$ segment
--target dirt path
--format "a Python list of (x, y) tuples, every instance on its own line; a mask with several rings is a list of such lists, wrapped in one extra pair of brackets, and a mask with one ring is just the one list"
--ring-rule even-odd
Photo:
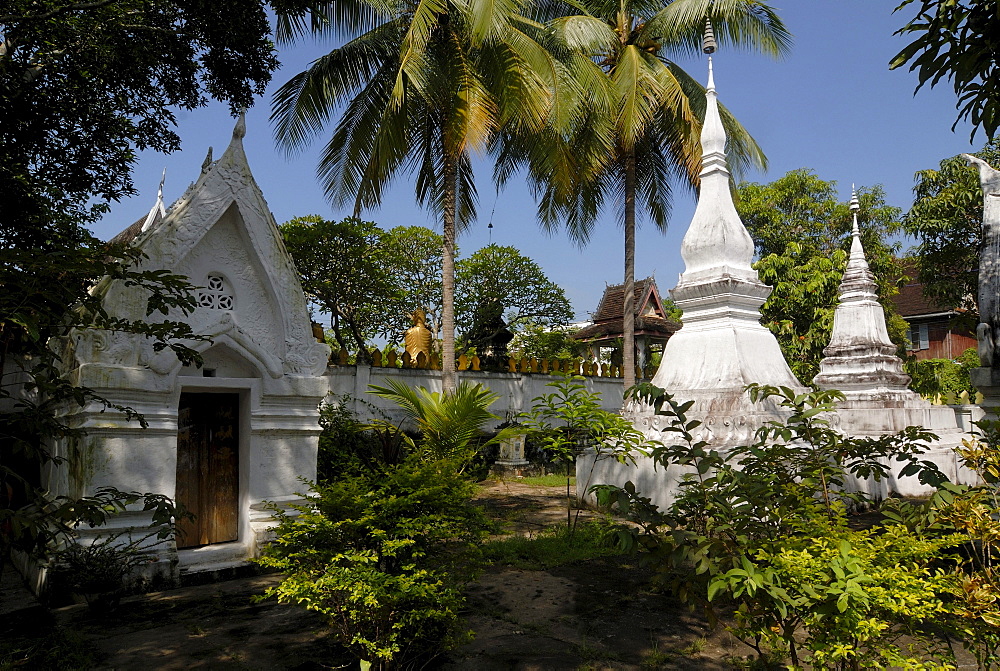
[[(722, 660), (733, 654), (746, 655), (747, 650), (724, 632), (709, 632), (704, 622), (666, 596), (647, 590), (648, 572), (620, 558), (594, 560), (543, 571), (492, 568), (470, 587), (465, 617), (476, 638), (437, 663), (439, 669), (550, 671), (585, 669), (730, 669)], [(270, 602), (257, 603), (251, 598), (279, 580), (279, 576), (266, 575), (125, 598), (117, 613), (96, 619), (83, 604), (56, 609), (47, 620), (31, 623), (6, 622), (0, 629), (0, 636), (21, 636), (50, 654), (41, 663), (21, 668), (168, 669), (293, 669), (300, 671), (340, 667), (347, 662), (327, 632), (321, 618), (302, 609)], [(565, 522), (565, 489), (532, 486), (514, 482), (485, 482), (479, 498), (488, 511), (506, 521), (513, 532), (528, 534)], [(45, 638), (45, 631), (54, 624), (61, 626), (61, 636)]]

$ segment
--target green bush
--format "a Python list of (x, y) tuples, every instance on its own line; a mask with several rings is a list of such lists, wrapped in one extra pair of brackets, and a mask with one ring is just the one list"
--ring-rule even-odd
[(751, 400), (771, 399), (790, 413), (788, 419), (761, 427), (753, 443), (722, 454), (693, 436), (700, 422), (686, 420), (691, 403), (679, 404), (661, 389), (643, 384), (635, 393), (668, 419), (664, 442), (651, 450), (658, 467), (683, 466), (688, 470), (675, 503), (661, 512), (628, 483), (624, 488), (599, 487), (599, 501), (615, 505), (639, 523), (641, 530), (624, 539), (632, 548), (644, 550), (661, 578), (683, 601), (704, 606), (712, 619), (727, 612), (735, 622), (730, 631), (757, 652), (761, 664), (789, 658), (792, 668), (852, 669), (873, 668), (940, 668), (954, 659), (940, 624), (948, 620), (959, 584), (952, 555), (963, 539), (952, 531), (929, 536), (891, 520), (875, 532), (851, 531), (846, 518), (847, 509), (865, 498), (845, 492), (846, 477), (883, 479), (894, 463), (901, 475), (915, 475), (931, 486), (951, 487), (935, 465), (921, 457), (934, 435), (913, 427), (878, 439), (844, 437), (831, 427), (826, 418), (842, 394), (826, 391), (796, 394), (790, 389), (750, 385)]
[(567, 527), (571, 537), (579, 516), (579, 509), (574, 519), (572, 512), (571, 480), (577, 455), (588, 449), (596, 452), (594, 463), (581, 485), (585, 490), (598, 459), (614, 458), (623, 463), (631, 461), (633, 452), (649, 447), (642, 433), (618, 413), (610, 412), (601, 408), (599, 395), (587, 390), (582, 376), (567, 374), (546, 385), (555, 391), (533, 398), (531, 411), (521, 414), (522, 425), (506, 430), (524, 432), (531, 441), (540, 445), (549, 460), (562, 463), (565, 469)]
[(978, 474), (980, 483), (975, 486), (944, 483), (933, 496), (919, 505), (893, 502), (884, 513), (889, 520), (906, 528), (917, 537), (931, 541), (942, 539), (957, 539), (955, 550), (947, 558), (946, 564), (950, 581), (950, 592), (946, 610), (936, 624), (962, 643), (977, 659), (981, 669), (1000, 669), (1000, 423), (983, 419), (978, 423), (972, 439), (965, 439), (956, 452), (964, 465)]
[(313, 487), (313, 504), (289, 514), (273, 509), (279, 521), (276, 538), (258, 562), (285, 573), (284, 580), (265, 594), (324, 614), (342, 645), (374, 669), (384, 670), (417, 667), (469, 637), (459, 626), (458, 613), (464, 603), (462, 588), (473, 576), (479, 564), (478, 543), (484, 538), (488, 524), (481, 511), (470, 504), (475, 485), (457, 473), (455, 463), (448, 461), (419, 461), (415, 456), (380, 473), (369, 472)]
[(945, 359), (910, 360), (905, 363), (905, 372), (911, 376), (910, 388), (923, 396), (929, 396), (953, 394), (957, 396), (963, 392), (967, 392), (973, 398), (977, 392), (970, 379), (970, 370), (981, 365), (975, 348), (968, 348), (957, 360)]
[[(375, 470), (380, 463), (397, 463), (402, 458), (400, 440), (384, 442), (380, 435), (368, 429), (351, 409), (353, 398), (347, 394), (321, 405), (319, 422), (322, 430), (319, 440), (317, 463), (317, 481), (322, 484), (365, 471)], [(377, 408), (366, 403), (373, 412), (378, 412)]]

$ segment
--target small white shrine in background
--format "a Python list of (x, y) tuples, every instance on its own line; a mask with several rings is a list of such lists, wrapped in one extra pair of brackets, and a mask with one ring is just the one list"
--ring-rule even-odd
[[(167, 495), (198, 516), (194, 522), (183, 522), (178, 539), (160, 547), (153, 572), (173, 581), (181, 572), (237, 564), (256, 554), (274, 520), (263, 504), (268, 501), (283, 505), (300, 500), (296, 493), (304, 490), (301, 478), (315, 479), (319, 429), (317, 406), (331, 388), (324, 374), (330, 349), (313, 338), (305, 295), (270, 211), (252, 176), (242, 144), (245, 127), (241, 117), (223, 157), (212, 163), (210, 150), (198, 179), (168, 211), (159, 199), (147, 217), (122, 232), (117, 239), (134, 244), (148, 256), (142, 269), (163, 269), (188, 277), (196, 287), (197, 308), (188, 316), (176, 311), (169, 318), (188, 322), (194, 332), (212, 339), (188, 343), (204, 357), (204, 367), (183, 366), (170, 349), (155, 352), (148, 339), (125, 333), (89, 330), (78, 332), (68, 344), (66, 361), (73, 379), (113, 402), (142, 412), (149, 426), (145, 429), (118, 412), (93, 404), (67, 416), (69, 422), (88, 431), (82, 444), (58, 446), (64, 454), (73, 449), (79, 456), (72, 461), (85, 466), (72, 473), (54, 469), (52, 491), (86, 496), (105, 486)], [(106, 279), (97, 287), (111, 316), (144, 319), (147, 294), (143, 289)], [(111, 519), (111, 528), (80, 529), (84, 536), (149, 523), (141, 512), (130, 512)]]
[[(773, 334), (760, 323), (760, 309), (771, 291), (752, 268), (754, 245), (733, 204), (725, 153), (725, 133), (719, 113), (710, 56), (706, 114), (701, 137), (703, 156), (698, 204), (680, 250), (686, 266), (670, 296), (683, 311), (683, 327), (666, 343), (660, 367), (651, 383), (671, 393), (678, 402), (694, 401), (686, 417), (702, 422), (694, 431), (695, 439), (708, 441), (709, 448), (724, 451), (751, 443), (759, 426), (788, 415), (770, 399), (753, 404), (744, 388), (752, 383), (806, 390), (790, 369)], [(953, 449), (966, 435), (957, 423), (955, 410), (947, 406), (933, 406), (906, 387), (910, 383), (886, 331), (884, 315), (861, 244), (856, 217), (858, 206), (856, 196), (850, 205), (855, 214), (851, 254), (842, 284), (831, 341), (815, 381), (819, 387), (844, 391), (846, 397), (828, 421), (843, 434), (855, 436), (880, 436), (914, 425), (923, 426), (941, 437), (923, 457), (932, 461), (954, 482), (966, 482), (973, 474), (958, 466)], [(650, 458), (638, 456), (634, 466), (586, 453), (577, 460), (578, 492), (594, 484), (635, 485), (637, 491), (662, 508), (671, 504), (678, 490), (678, 482), (692, 470), (674, 465), (657, 469)], [(651, 409), (632, 403), (625, 414), (649, 439), (662, 440), (670, 418), (656, 416)], [(881, 497), (893, 491), (907, 496), (930, 493), (915, 477), (892, 478), (886, 483), (858, 482), (851, 485)], [(896, 474), (902, 465), (892, 464)]]
[[(909, 426), (920, 426), (938, 435), (939, 439), (924, 458), (934, 462), (954, 482), (966, 483), (975, 474), (957, 465), (954, 450), (967, 435), (968, 426), (960, 426), (955, 409), (945, 405), (933, 405), (908, 388), (910, 377), (904, 373), (902, 363), (888, 335), (883, 308), (878, 300), (876, 283), (868, 265), (861, 240), (858, 219), (859, 204), (856, 193), (852, 193), (850, 208), (853, 213), (852, 241), (849, 259), (840, 287), (839, 301), (835, 312), (830, 344), (825, 349), (814, 384), (821, 389), (835, 389), (844, 393), (845, 399), (838, 403), (834, 424), (842, 433), (852, 436), (877, 436), (895, 433)], [(916, 478), (897, 479), (894, 473), (883, 483), (854, 483), (857, 487), (882, 498), (892, 491), (906, 496), (928, 493)], [(969, 408), (970, 420), (980, 418)]]

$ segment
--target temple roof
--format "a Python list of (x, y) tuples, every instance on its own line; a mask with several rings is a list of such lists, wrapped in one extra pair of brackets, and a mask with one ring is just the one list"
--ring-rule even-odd
[(130, 244), (138, 235), (144, 231), (154, 228), (160, 224), (166, 215), (166, 211), (163, 201), (163, 189), (166, 173), (165, 168), (159, 186), (157, 199), (153, 206), (147, 214), (139, 219), (112, 238), (110, 243)]
[[(681, 324), (671, 319), (654, 316), (637, 316), (635, 320), (634, 333), (638, 336), (646, 335), (665, 339), (681, 328)], [(574, 334), (573, 338), (577, 340), (610, 340), (622, 337), (623, 333), (622, 316), (615, 320), (611, 320), (585, 327)]]
[[(681, 323), (669, 318), (663, 306), (655, 281), (651, 276), (634, 282), (634, 299), (635, 331), (636, 335), (650, 335), (665, 339), (681, 328)], [(578, 340), (598, 340), (613, 339), (623, 335), (624, 300), (624, 284), (607, 286), (600, 302), (593, 316), (594, 323), (578, 331), (573, 337)]]
[(904, 274), (907, 278), (906, 283), (900, 286), (898, 294), (891, 299), (900, 315), (905, 318), (909, 318), (932, 315), (952, 314), (962, 311), (951, 306), (945, 306), (924, 295), (923, 290), (923, 284), (917, 279), (918, 271), (915, 259), (902, 259)]

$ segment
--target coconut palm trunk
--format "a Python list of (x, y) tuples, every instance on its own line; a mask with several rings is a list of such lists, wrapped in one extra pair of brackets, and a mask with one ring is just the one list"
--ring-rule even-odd
[(457, 158), (445, 147), (443, 153), (443, 207), (442, 217), (443, 239), (442, 288), (443, 299), (442, 316), (442, 391), (445, 396), (453, 394), (457, 387), (457, 376), (455, 362), (455, 316), (454, 305), (455, 283), (455, 242), (456, 230), (455, 221), (457, 194)]
[(625, 209), (624, 216), (624, 231), (625, 235), (624, 254), (625, 265), (624, 276), (623, 317), (623, 378), (624, 388), (628, 389), (636, 384), (635, 348), (634, 269), (635, 243), (635, 226), (636, 210), (635, 206), (636, 186), (636, 160), (634, 150), (625, 151), (624, 200)]

